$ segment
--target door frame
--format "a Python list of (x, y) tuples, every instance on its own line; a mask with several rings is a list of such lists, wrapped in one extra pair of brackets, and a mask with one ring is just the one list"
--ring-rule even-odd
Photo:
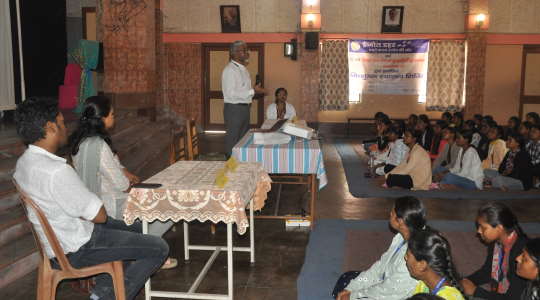
[[(201, 105), (202, 109), (202, 115), (203, 119), (201, 123), (204, 130), (225, 130), (224, 125), (210, 123), (210, 102), (206, 99), (216, 98), (223, 99), (223, 95), (222, 91), (210, 91), (209, 88), (210, 83), (208, 78), (210, 73), (210, 51), (229, 49), (230, 45), (229, 43), (203, 43), (202, 46), (201, 82), (202, 86), (202, 101)], [(263, 43), (246, 43), (249, 50), (258, 50), (258, 71), (264, 87), (264, 60), (265, 56)], [(256, 94), (253, 98), (254, 101), (258, 101), (257, 120), (257, 124), (250, 124), (250, 127), (260, 127), (264, 119), (264, 95), (260, 94)]]
[(526, 68), (526, 62), (527, 54), (531, 53), (540, 54), (540, 45), (524, 45), (523, 48), (522, 64), (521, 73), (521, 85), (520, 89), (519, 108), (519, 118), (522, 118), (523, 110), (523, 106), (526, 104), (540, 104), (540, 95), (524, 95), (525, 82)]

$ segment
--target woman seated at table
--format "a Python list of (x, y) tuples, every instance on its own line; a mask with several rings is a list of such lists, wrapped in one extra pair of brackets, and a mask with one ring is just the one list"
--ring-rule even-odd
[(521, 296), (521, 299), (526, 300), (540, 300), (540, 238), (536, 238), (528, 241), (522, 253), (516, 259), (517, 264), (516, 271), (517, 275), (529, 281), (526, 288)]
[(454, 188), (456, 187), (471, 190), (482, 189), (484, 176), (480, 158), (475, 148), (470, 144), (472, 139), (473, 131), (463, 131), (458, 133), (456, 142), (461, 148), (456, 163), (453, 168), (443, 172), (438, 176), (442, 176), (440, 183), (440, 188)]
[(396, 199), (393, 207), (390, 213), (389, 223), (391, 228), (397, 232), (392, 241), (387, 251), (367, 270), (361, 272), (357, 271), (350, 271), (343, 274), (338, 280), (332, 294), (337, 300), (368, 299), (382, 299), (391, 300), (404, 299), (411, 294), (417, 283), (417, 281), (410, 276), (406, 266), (404, 256), (407, 251), (407, 241), (412, 234), (425, 228), (426, 224), (426, 211), (421, 201), (415, 197), (405, 196)]
[(404, 140), (405, 144), (409, 147), (409, 154), (406, 160), (403, 161), (395, 168), (386, 175), (386, 186), (391, 188), (395, 186), (415, 190), (427, 190), (431, 184), (431, 160), (427, 152), (419, 143), (422, 135), (421, 131), (408, 129), (405, 131)]
[(460, 278), (453, 262), (449, 243), (441, 234), (434, 230), (428, 229), (414, 232), (408, 241), (408, 249), (405, 258), (407, 267), (412, 277), (417, 278), (419, 282), (414, 291), (414, 294), (427, 293), (438, 296), (447, 300), (465, 300), (461, 291)]
[(482, 165), (483, 169), (485, 170), (489, 169), (497, 171), (507, 151), (506, 142), (502, 139), (504, 134), (504, 130), (502, 126), (497, 126), (489, 129), (487, 136), (490, 142), (489, 145), (487, 158), (483, 160)]
[[(125, 206), (130, 186), (140, 182), (139, 178), (131, 173), (121, 164), (114, 148), (110, 135), (108, 131), (113, 128), (115, 123), (114, 110), (109, 99), (101, 96), (93, 96), (86, 100), (77, 129), (72, 134), (69, 139), (74, 168), (89, 190), (98, 195), (103, 202), (108, 215), (112, 218), (122, 220)], [(161, 236), (173, 225), (173, 221), (163, 222), (157, 220), (149, 225), (149, 235)], [(167, 269), (176, 267), (177, 263), (176, 259), (169, 258), (162, 268)], [(141, 226), (139, 222), (137, 226)]]
[(494, 188), (499, 188), (503, 190), (526, 190), (530, 189), (533, 183), (533, 171), (530, 157), (528, 153), (525, 149), (524, 139), (518, 134), (511, 134), (508, 138), (506, 144), (509, 150), (504, 157), (498, 169), (499, 170), (488, 169), (484, 169), (484, 173), (486, 178)]
[(283, 119), (291, 119), (296, 116), (296, 112), (294, 108), (291, 104), (287, 102), (288, 93), (286, 89), (282, 87), (275, 90), (275, 103), (270, 104), (267, 108), (266, 113), (266, 118), (270, 120)]

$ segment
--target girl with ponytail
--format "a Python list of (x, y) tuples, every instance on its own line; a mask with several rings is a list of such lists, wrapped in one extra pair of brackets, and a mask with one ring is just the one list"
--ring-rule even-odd
[(438, 296), (447, 300), (464, 300), (459, 281), (460, 278), (456, 270), (453, 262), (449, 242), (439, 233), (431, 228), (413, 233), (408, 242), (408, 250), (405, 256), (406, 264), (411, 276), (419, 280), (419, 282), (414, 291), (414, 294), (427, 293)]
[[(113, 145), (109, 132), (115, 125), (114, 110), (109, 99), (102, 96), (94, 96), (86, 99), (78, 126), (69, 139), (70, 148), (74, 167), (79, 176), (89, 190), (100, 197), (103, 202), (108, 216), (114, 219), (123, 220), (123, 214), (125, 203), (127, 199), (127, 191), (131, 185), (140, 182), (139, 178), (128, 171), (120, 162)], [(161, 236), (173, 225), (173, 221), (163, 222), (158, 220), (149, 225), (149, 235)], [(169, 258), (162, 268), (167, 269), (175, 267), (177, 263), (177, 259)], [(136, 231), (142, 231), (141, 223), (136, 223)]]
[[(520, 227), (517, 219), (510, 209), (504, 204), (496, 202), (492, 202), (481, 207), (478, 212), (476, 221), (477, 225), (477, 232), (483, 242), (488, 245), (486, 261), (482, 267), (462, 281), (463, 288), (466, 295), (471, 295), (477, 298), (501, 300), (519, 300), (523, 291), (527, 285), (527, 281), (516, 274), (516, 259), (522, 252), (524, 247), (528, 241), (527, 237)], [(485, 289), (479, 286), (490, 283), (490, 289)]]
[(414, 197), (408, 196), (397, 198), (391, 211), (389, 220), (390, 226), (393, 230), (397, 231), (388, 250), (382, 254), (381, 258), (368, 269), (362, 272), (356, 271), (345, 272), (338, 280), (332, 294), (336, 299), (341, 300), (357, 299), (398, 300), (405, 299), (412, 294), (412, 292), (417, 283), (415, 279), (410, 276), (405, 263), (404, 256), (407, 250), (407, 241), (411, 235), (426, 228), (426, 211), (421, 201)]
[(516, 259), (517, 263), (517, 267), (516, 271), (517, 275), (529, 281), (526, 289), (522, 295), (521, 300), (540, 300), (540, 238), (535, 238), (537, 239), (530, 240), (526, 245), (522, 253)]

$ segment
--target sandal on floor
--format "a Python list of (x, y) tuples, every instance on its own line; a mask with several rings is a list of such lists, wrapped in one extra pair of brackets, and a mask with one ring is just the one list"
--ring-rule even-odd
[(175, 268), (178, 266), (178, 262), (177, 259), (169, 257), (168, 257), (164, 264), (162, 265), (161, 269), (165, 270)]

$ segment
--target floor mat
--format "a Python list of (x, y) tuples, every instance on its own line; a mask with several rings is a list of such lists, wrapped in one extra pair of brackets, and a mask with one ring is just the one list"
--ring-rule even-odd
[[(387, 249), (393, 235), (389, 229), (387, 220), (376, 220), (366, 221), (323, 219), (317, 221), (315, 228), (311, 232), (303, 267), (297, 281), (298, 300), (332, 300), (331, 292), (337, 279), (345, 270), (361, 270), (369, 267)], [(477, 239), (475, 233), (475, 226), (474, 222), (458, 221), (430, 221), (429, 225), (443, 233), (449, 240), (451, 244), (454, 258), (459, 272), (463, 274), (468, 274), (480, 266), (485, 258), (485, 248)], [(523, 229), (531, 237), (540, 237), (540, 223), (520, 223)]]
[(395, 198), (403, 196), (415, 196), (421, 198), (461, 199), (496, 200), (525, 199), (540, 199), (540, 194), (538, 190), (534, 190), (519, 192), (505, 192), (498, 190), (469, 191), (465, 190), (442, 190), (416, 191), (394, 188), (389, 189), (381, 187), (379, 183), (374, 179), (364, 177), (364, 173), (368, 172), (367, 163), (367, 156), (358, 153), (350, 142), (346, 141), (335, 141), (334, 145), (340, 155), (343, 167), (344, 168), (350, 193), (354, 196), (359, 198), (366, 197), (376, 197)]

